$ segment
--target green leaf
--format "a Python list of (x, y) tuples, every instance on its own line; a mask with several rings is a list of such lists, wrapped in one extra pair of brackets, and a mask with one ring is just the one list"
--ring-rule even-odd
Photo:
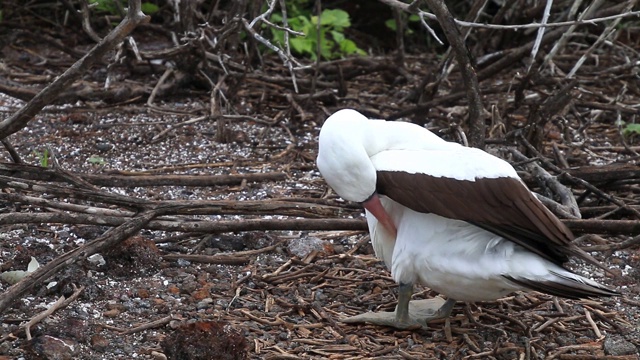
[(106, 162), (103, 157), (101, 157), (97, 155), (92, 155), (86, 160), (90, 163), (94, 165), (104, 165)]
[[(310, 7), (309, 5), (308, 7), (309, 0), (296, 0), (294, 1), (288, 1), (286, 4), (288, 11), (289, 14), (294, 15), (308, 15)], [(263, 12), (266, 11), (266, 3), (263, 9)]]
[(335, 30), (330, 32), (335, 42), (339, 44), (343, 41), (345, 40), (345, 36), (342, 32), (336, 31)]
[[(304, 20), (308, 20), (306, 18), (302, 16), (297, 16), (299, 17), (295, 17), (288, 19), (288, 26), (292, 29), (296, 31), (303, 31), (301, 30), (305, 27), (306, 21)], [(281, 18), (276, 22), (282, 25), (284, 25), (284, 24), (281, 17), (279, 16), (277, 17)]]
[(315, 32), (315, 25), (307, 18), (303, 16), (298, 17), (294, 18), (289, 22), (289, 27), (294, 30), (304, 33), (308, 37), (313, 37)]
[(145, 14), (150, 15), (148, 14), (153, 14), (159, 11), (159, 7), (155, 4), (148, 2), (146, 2), (141, 4), (141, 9)]
[(121, 1), (119, 0), (90, 0), (89, 3), (92, 4), (97, 4), (94, 9), (100, 12), (105, 12), (110, 14), (114, 14), (114, 15), (118, 13), (118, 9), (114, 3), (116, 1)]
[(321, 29), (320, 44), (320, 49), (322, 57), (326, 59), (331, 59), (335, 57), (332, 50), (335, 44), (335, 42), (327, 38), (326, 33), (326, 31), (322, 30)]
[(40, 161), (41, 166), (46, 168), (48, 167), (49, 159), (49, 154), (48, 149), (45, 149), (42, 154)]
[(308, 38), (294, 38), (290, 40), (290, 44), (292, 49), (296, 52), (303, 54), (308, 53), (306, 54), (315, 55), (315, 41)]
[(282, 18), (281, 14), (277, 13), (272, 13), (270, 18), (271, 22), (276, 23), (281, 23), (283, 18)]
[(622, 133), (626, 136), (628, 136), (636, 134), (640, 134), (640, 124), (627, 124), (624, 129)]
[(349, 55), (354, 54), (363, 55), (367, 55), (367, 53), (363, 50), (357, 47), (357, 45), (352, 41), (348, 39), (346, 39), (340, 43), (340, 50), (345, 54)]
[[(290, 16), (287, 26), (293, 30), (304, 33), (305, 37), (290, 36), (289, 44), (293, 52), (310, 58), (314, 60), (317, 58), (318, 44), (320, 49), (320, 57), (327, 59), (332, 59), (351, 54), (367, 54), (352, 41), (347, 39), (343, 30), (351, 25), (349, 15), (346, 11), (338, 9), (325, 9), (320, 17), (311, 15), (308, 7), (302, 7), (310, 0), (296, 0), (287, 3)], [(284, 31), (270, 28), (273, 43), (278, 46), (284, 46)], [(270, 20), (275, 23), (283, 25), (281, 15), (276, 13), (271, 15)], [(104, 0), (90, 0), (94, 1), (106, 1)], [(320, 30), (318, 35), (318, 25)]]
[(31, 151), (38, 159), (40, 166), (43, 167), (47, 168), (49, 163), (49, 154), (48, 149), (44, 149), (42, 153), (36, 150)]
[(272, 28), (271, 27), (272, 36), (275, 44), (283, 44), (284, 42), (284, 31)]
[(336, 28), (343, 28), (350, 27), (350, 22), (349, 15), (346, 11), (338, 9), (327, 9), (322, 12), (321, 21), (321, 25), (328, 25), (332, 26)]
[(332, 31), (331, 33), (335, 41), (339, 45), (340, 53), (347, 55), (355, 54), (362, 55), (367, 55), (365, 51), (359, 48), (353, 41), (346, 38), (343, 33), (336, 31)]
[(385, 21), (385, 26), (391, 30), (396, 32), (397, 26), (395, 19), (390, 19)]

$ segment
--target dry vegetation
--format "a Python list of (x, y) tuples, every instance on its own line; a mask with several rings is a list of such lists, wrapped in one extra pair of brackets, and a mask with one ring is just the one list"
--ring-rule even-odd
[[(322, 9), (342, 8), (350, 14), (352, 25), (341, 31), (368, 55), (316, 60), (292, 52), (271, 38), (272, 14), (283, 16), (281, 2), (243, 1), (182, 2), (179, 11), (161, 1), (150, 19), (133, 16), (118, 30), (119, 10), (101, 14), (81, 1), (45, 2), (2, 1), (0, 27), (0, 132), (5, 150), (0, 163), (0, 270), (24, 270), (33, 256), (42, 266), (15, 286), (0, 282), (0, 359), (164, 359), (432, 359), (638, 359), (640, 315), (640, 267), (639, 128), (634, 126), (640, 102), (640, 40), (635, 1), (557, 1), (546, 11), (547, 2), (533, 0), (448, 2), (453, 16), (474, 26), (460, 26), (479, 85), (473, 89), (473, 73), (459, 71), (465, 55), (438, 45), (412, 14), (421, 14), (440, 1), (406, 4), (393, 1), (322, 2)], [(546, 201), (579, 237), (579, 244), (612, 269), (612, 274), (574, 262), (571, 268), (621, 291), (620, 298), (571, 301), (535, 293), (519, 294), (491, 303), (457, 305), (449, 322), (434, 322), (427, 330), (401, 331), (368, 325), (342, 324), (340, 318), (370, 310), (393, 309), (396, 287), (383, 265), (373, 256), (359, 206), (343, 202), (327, 189), (314, 166), (317, 133), (326, 115), (348, 106), (374, 117), (412, 121), (424, 125), (448, 140), (480, 144), (515, 164), (528, 185), (551, 200)], [(571, 205), (553, 189), (560, 181), (574, 194), (582, 219), (571, 217)], [(452, 41), (434, 19), (424, 20), (445, 43)], [(403, 24), (396, 33), (383, 24), (391, 18)], [(483, 102), (475, 115), (468, 109), (475, 96)], [(423, 288), (413, 297), (428, 298), (438, 295)], [(571, 23), (575, 19), (600, 19), (591, 25)], [(541, 30), (534, 23), (566, 23)]]

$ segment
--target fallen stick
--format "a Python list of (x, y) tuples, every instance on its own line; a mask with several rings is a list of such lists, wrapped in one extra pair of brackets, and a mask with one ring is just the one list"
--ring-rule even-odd
[[(131, 209), (144, 209), (153, 204), (153, 201), (101, 191), (89, 190), (81, 188), (75, 188), (53, 184), (42, 183), (37, 181), (16, 178), (0, 175), (0, 187), (9, 188), (19, 191), (31, 191), (37, 193), (46, 193), (50, 195), (58, 196), (64, 198), (73, 198), (116, 205)], [(6, 198), (4, 194), (0, 193), (0, 199)]]
[(30, 319), (24, 326), (25, 330), (26, 337), (27, 341), (32, 339), (30, 328), (35, 324), (36, 324), (53, 313), (54, 312), (61, 307), (65, 300), (65, 296), (59, 296), (61, 297), (48, 308)]
[[(148, 208), (164, 208), (169, 215), (277, 215), (311, 218), (328, 218), (337, 217), (351, 211), (359, 211), (359, 209), (346, 208), (343, 204), (330, 205), (330, 202), (320, 203), (310, 201), (319, 199), (293, 199), (248, 200), (244, 201), (228, 200), (177, 200), (155, 201), (149, 203)], [(57, 210), (103, 216), (128, 217), (134, 216), (137, 212), (125, 210), (112, 209), (95, 206), (90, 206), (46, 199), (41, 197), (28, 196), (17, 193), (0, 194), (0, 199), (9, 202)], [(122, 195), (117, 195), (116, 199), (120, 204)], [(29, 213), (23, 213), (25, 217)]]
[(286, 179), (287, 175), (284, 173), (251, 173), (247, 174), (213, 175), (141, 175), (137, 176), (133, 175), (98, 175), (88, 174), (80, 175), (81, 178), (94, 185), (109, 187), (133, 187), (156, 186), (196, 186), (201, 187), (231, 185), (240, 185), (243, 181), (250, 182), (273, 181), (278, 181)]
[[(177, 232), (200, 233), (216, 233), (250, 231), (330, 231), (367, 230), (367, 225), (364, 219), (327, 218), (315, 219), (252, 219), (230, 220), (197, 220), (186, 218), (173, 220), (152, 220), (141, 227), (146, 229)], [(87, 214), (50, 213), (6, 213), (0, 215), (0, 225), (33, 223), (32, 224), (54, 223), (65, 224), (78, 224), (106, 226), (120, 226), (133, 219), (116, 216), (98, 216)], [(640, 221), (628, 220), (610, 220), (588, 219), (575, 220), (569, 219), (560, 219), (576, 234), (590, 234), (631, 235), (640, 234)]]
[(157, 328), (165, 325), (175, 319), (173, 315), (170, 315), (163, 318), (143, 324), (130, 329), (125, 330), (120, 333), (120, 335), (127, 335), (153, 328)]
[(230, 255), (217, 255), (209, 256), (211, 255), (188, 254), (168, 254), (162, 256), (166, 260), (176, 260), (181, 259), (186, 260), (192, 262), (207, 263), (211, 264), (232, 265), (244, 265), (249, 263), (250, 259), (246, 257)]
[[(316, 231), (343, 230), (367, 230), (365, 219), (344, 219), (340, 218), (320, 219), (259, 219), (225, 220), (216, 221), (185, 218), (184, 220), (154, 220), (144, 224), (141, 228), (155, 230), (200, 233), (216, 233), (246, 231), (297, 231), (312, 230)], [(0, 215), (0, 225), (33, 223), (32, 224), (54, 223), (65, 224), (78, 224), (108, 226), (120, 226), (137, 218), (130, 219), (125, 217), (107, 216), (98, 216), (86, 214), (51, 213), (8, 213)]]
[(45, 318), (54, 313), (54, 312), (67, 306), (76, 299), (77, 299), (84, 289), (84, 286), (77, 288), (74, 284), (74, 291), (72, 295), (67, 299), (63, 296), (62, 296), (46, 310), (40, 313), (29, 320), (24, 326), (27, 340), (31, 340), (32, 338), (30, 328), (34, 325), (41, 321)]
[[(277, 181), (286, 179), (287, 175), (283, 173), (259, 173), (216, 175), (164, 175), (143, 173), (139, 174), (131, 173), (126, 175), (110, 174), (106, 175), (92, 174), (84, 174), (65, 171), (74, 177), (81, 179), (93, 185), (107, 187), (135, 187), (158, 186), (196, 186), (201, 187), (231, 185), (237, 185), (243, 182)], [(0, 163), (0, 175), (16, 178), (30, 180), (65, 182), (70, 182), (68, 176), (55, 169), (22, 164), (16, 164)]]
[(604, 251), (611, 252), (621, 250), (640, 244), (640, 235), (632, 237), (631, 239), (620, 242), (603, 245), (592, 245), (588, 247), (583, 247), (583, 249), (587, 249), (587, 251), (599, 251), (606, 252)]

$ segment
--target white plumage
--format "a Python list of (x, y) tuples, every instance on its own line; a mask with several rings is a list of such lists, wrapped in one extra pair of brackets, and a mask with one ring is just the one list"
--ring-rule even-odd
[(570, 231), (527, 190), (510, 164), (481, 150), (446, 142), (427, 130), (414, 124), (368, 119), (355, 110), (340, 110), (327, 119), (320, 132), (317, 165), (328, 184), (344, 199), (363, 203), (376, 256), (384, 260), (394, 280), (400, 284), (400, 294), (394, 321), (379, 322), (402, 328), (415, 325), (417, 319), (409, 319), (408, 306), (412, 285), (419, 283), (447, 296), (449, 301), (435, 314), (425, 320), (448, 316), (456, 300), (467, 301), (493, 300), (518, 290), (537, 290), (566, 297), (609, 296), (616, 293), (593, 281), (570, 272), (561, 266), (569, 255), (576, 255), (590, 262), (596, 261), (570, 243), (573, 237)]

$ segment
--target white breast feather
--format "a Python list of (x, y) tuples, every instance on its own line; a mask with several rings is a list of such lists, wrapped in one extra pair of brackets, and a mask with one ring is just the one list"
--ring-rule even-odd
[(392, 260), (394, 249), (395, 239), (377, 220), (369, 211), (365, 211), (369, 230), (370, 237), (376, 257), (383, 260), (388, 269), (391, 270)]

